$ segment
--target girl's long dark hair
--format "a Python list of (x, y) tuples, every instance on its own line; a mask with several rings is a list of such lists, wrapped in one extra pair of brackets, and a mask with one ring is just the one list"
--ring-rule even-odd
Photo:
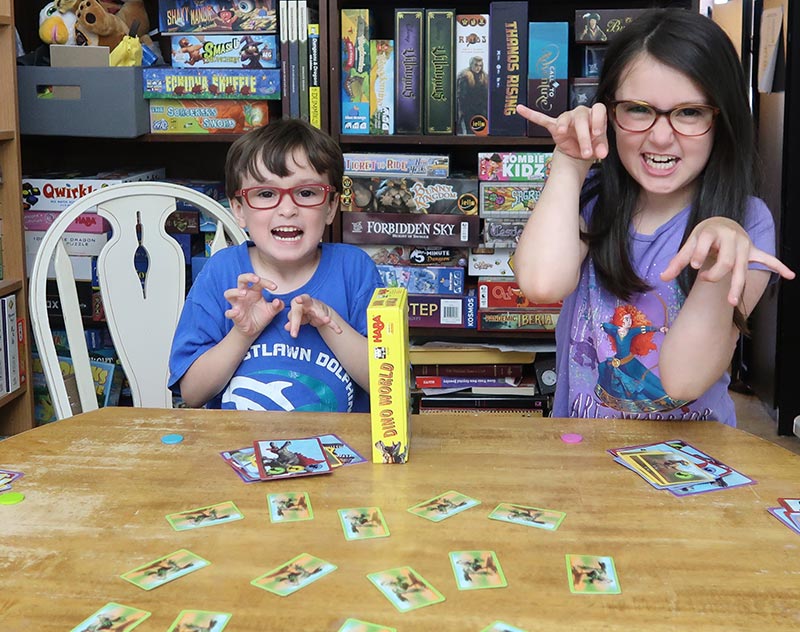
[[(624, 29), (611, 43), (606, 54), (595, 101), (606, 103), (613, 101), (623, 74), (634, 59), (643, 53), (688, 76), (706, 93), (710, 103), (721, 110), (715, 122), (713, 147), (707, 164), (701, 174), (682, 243), (699, 222), (713, 216), (727, 217), (743, 224), (749, 196), (757, 194), (757, 159), (753, 126), (743, 71), (734, 47), (725, 32), (711, 20), (697, 13), (679, 9), (661, 9), (647, 12)], [(651, 289), (632, 267), (629, 249), (629, 230), (639, 195), (639, 185), (626, 171), (617, 154), (613, 126), (608, 122), (609, 154), (596, 171), (591, 172), (581, 198), (581, 206), (596, 196), (597, 201), (585, 237), (602, 287), (626, 301), (633, 294)], [(697, 276), (695, 270), (686, 268), (677, 280), (686, 295)], [(742, 312), (737, 307), (733, 319), (740, 331), (746, 329)]]

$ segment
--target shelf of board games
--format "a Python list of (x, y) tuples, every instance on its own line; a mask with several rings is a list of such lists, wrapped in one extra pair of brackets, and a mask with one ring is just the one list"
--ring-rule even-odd
[[(15, 296), (18, 317), (27, 318), (27, 287), (25, 270), (21, 199), (21, 166), (17, 103), (16, 98), (0, 98), (0, 218), (2, 222), (2, 274), (0, 278), (0, 297)], [(19, 388), (0, 397), (0, 436), (15, 434), (33, 428), (32, 390), (25, 381)], [(14, 26), (14, 9), (11, 0), (0, 0), (0, 82), (7, 94), (16, 95), (16, 40)], [(20, 366), (30, 367), (30, 357), (27, 345), (21, 345), (20, 350)]]

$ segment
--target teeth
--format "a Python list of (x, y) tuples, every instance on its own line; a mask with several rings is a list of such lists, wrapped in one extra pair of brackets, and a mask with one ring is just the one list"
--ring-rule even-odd
[(644, 154), (645, 162), (651, 167), (655, 169), (660, 169), (664, 170), (672, 168), (677, 162), (677, 158), (673, 156), (668, 155)]
[(290, 227), (280, 227), (272, 230), (272, 233), (275, 238), (284, 241), (299, 241), (302, 237), (303, 231), (299, 229)]

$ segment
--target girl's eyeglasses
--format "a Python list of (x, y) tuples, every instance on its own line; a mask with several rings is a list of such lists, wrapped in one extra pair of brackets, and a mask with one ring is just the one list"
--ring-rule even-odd
[(690, 137), (703, 135), (710, 130), (720, 109), (713, 106), (702, 104), (681, 104), (669, 110), (660, 110), (644, 101), (629, 100), (625, 101), (612, 101), (609, 106), (611, 116), (617, 126), (626, 131), (633, 132), (646, 132), (654, 126), (659, 116), (666, 116), (669, 123), (673, 130), (679, 134)]
[(277, 207), (285, 195), (289, 195), (293, 203), (298, 206), (310, 208), (322, 206), (328, 199), (329, 194), (335, 191), (335, 187), (327, 184), (306, 184), (288, 188), (272, 186), (261, 186), (245, 188), (235, 191), (233, 195), (242, 197), (251, 208), (259, 210), (268, 210)]

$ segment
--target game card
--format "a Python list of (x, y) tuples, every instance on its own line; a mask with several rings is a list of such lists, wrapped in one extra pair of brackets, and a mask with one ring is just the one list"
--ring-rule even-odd
[(236, 450), (224, 451), (220, 453), (223, 458), (242, 479), (245, 482), (252, 482), (261, 481), (255, 457), (255, 449), (252, 447), (245, 447)]
[(455, 551), (448, 554), (455, 576), (457, 587), (461, 590), (465, 590), (507, 587), (507, 582), (495, 552), (491, 551)]
[(231, 618), (232, 614), (197, 610), (182, 610), (178, 616), (166, 632), (222, 632)]
[(150, 616), (150, 612), (136, 608), (110, 602), (74, 628), (69, 632), (85, 632), (89, 630), (101, 630), (112, 629), (116, 632), (128, 632), (132, 630)]
[(261, 480), (274, 480), (311, 475), (330, 473), (332, 469), (327, 459), (325, 450), (317, 437), (286, 440), (261, 440), (254, 443), (256, 462)]
[(800, 498), (778, 498), (779, 504), (785, 508), (788, 512), (793, 513), (800, 513)]
[(584, 594), (620, 594), (621, 590), (612, 558), (601, 556), (566, 554), (566, 564), (571, 593)]
[(338, 567), (330, 563), (305, 553), (303, 553), (282, 565), (249, 582), (253, 585), (281, 596), (287, 596), (299, 590), (330, 573)]
[(320, 441), (326, 449), (334, 454), (343, 465), (350, 465), (367, 462), (365, 458), (353, 448), (346, 443), (335, 434), (326, 434), (319, 437)]
[(314, 516), (309, 496), (306, 492), (285, 492), (279, 493), (268, 494), (267, 499), (269, 510), (270, 521), (274, 523), (281, 522), (291, 522), (312, 520)]
[(487, 516), (491, 519), (526, 526), (555, 531), (559, 526), (567, 514), (563, 512), (547, 509), (543, 509), (510, 503), (501, 503)]
[(444, 601), (444, 596), (410, 567), (406, 566), (369, 574), (368, 578), (389, 601), (401, 612), (405, 612), (427, 606)]
[(408, 511), (414, 514), (432, 521), (438, 522), (457, 514), (479, 504), (479, 501), (455, 491), (451, 490), (424, 502), (418, 504), (409, 508)]
[(199, 528), (240, 520), (244, 517), (235, 504), (231, 501), (226, 501), (209, 506), (172, 514), (166, 516), (166, 518), (175, 531), (180, 531)]
[(346, 540), (356, 540), (387, 537), (390, 535), (389, 531), (381, 511), (378, 507), (359, 507), (361, 508), (339, 509), (338, 512), (339, 518), (343, 529)]
[(182, 549), (123, 574), (122, 578), (145, 590), (150, 590), (207, 566), (211, 563), (187, 550)]
[(496, 621), (491, 624), (479, 632), (527, 632), (521, 628), (516, 627), (504, 622), (500, 621)]
[(396, 628), (389, 627), (377, 624), (366, 622), (352, 618), (348, 618), (337, 632), (396, 632)]
[(337, 468), (342, 466), (343, 462), (339, 458), (331, 447), (323, 445), (323, 447), (326, 453), (326, 457), (329, 463), (332, 468)]
[(0, 487), (6, 487), (15, 481), (23, 476), (22, 472), (0, 469)]
[[(713, 480), (712, 476), (693, 463), (678, 451), (672, 450), (663, 452), (643, 452), (630, 456), (650, 469), (665, 485), (688, 484), (699, 482), (707, 482)], [(621, 454), (623, 458), (629, 455)]]
[(796, 523), (790, 516), (793, 515), (788, 513), (784, 507), (777, 507), (773, 508), (767, 508), (767, 511), (789, 528), (796, 533), (800, 534), (800, 523)]

